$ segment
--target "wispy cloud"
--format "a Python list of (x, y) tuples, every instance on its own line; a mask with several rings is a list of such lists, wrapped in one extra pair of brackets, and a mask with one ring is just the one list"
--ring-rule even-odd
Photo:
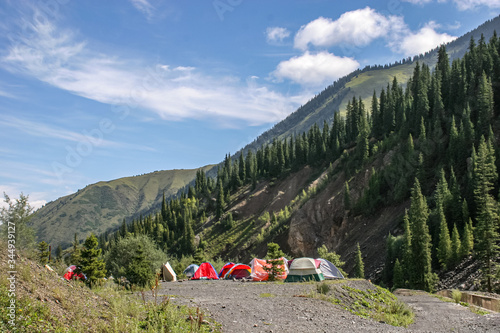
[(100, 137), (93, 137), (87, 134), (71, 131), (54, 126), (50, 126), (41, 122), (36, 122), (11, 116), (3, 116), (0, 120), (0, 128), (12, 128), (24, 133), (25, 134), (31, 136), (43, 138), (49, 138), (73, 142), (89, 142), (94, 146), (126, 149), (130, 149), (146, 151), (155, 151), (152, 148), (140, 145), (121, 142), (110, 141)]
[(153, 16), (155, 8), (147, 1), (149, 0), (129, 0), (136, 9), (145, 15), (147, 19), (151, 19)]
[(145, 61), (125, 59), (100, 53), (92, 49), (84, 40), (80, 40), (70, 31), (59, 28), (48, 21), (34, 23), (33, 29), (36, 33), (31, 37), (11, 45), (1, 63), (7, 70), (31, 76), (59, 88), (90, 99), (109, 104), (126, 104), (138, 110), (147, 109), (156, 113), (164, 119), (177, 120), (189, 118), (244, 122), (253, 125), (276, 122), (284, 118), (310, 96), (287, 96), (279, 93), (267, 86), (257, 84), (255, 80), (243, 81), (236, 77), (213, 77), (204, 73), (199, 69), (188, 66), (173, 67), (165, 64), (149, 64)]
[(290, 32), (288, 29), (281, 27), (268, 27), (266, 30), (266, 38), (268, 43), (273, 44), (277, 44), (282, 43), (284, 39), (288, 38), (290, 36)]

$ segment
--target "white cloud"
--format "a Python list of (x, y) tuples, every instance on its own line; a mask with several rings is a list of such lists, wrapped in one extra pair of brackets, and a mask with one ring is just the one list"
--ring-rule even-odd
[(290, 32), (288, 29), (281, 27), (268, 27), (266, 30), (266, 38), (269, 44), (270, 43), (279, 43), (283, 42), (284, 39), (290, 36)]
[(328, 47), (344, 43), (359, 46), (364, 46), (368, 44), (373, 40), (380, 37), (386, 36), (391, 28), (391, 17), (387, 17), (377, 12), (369, 7), (348, 12), (341, 15), (340, 18), (334, 21), (332, 19), (321, 17), (301, 27), (295, 37), (294, 44), (295, 48), (306, 50), (309, 44), (319, 47)]
[(335, 80), (343, 76), (348, 74), (359, 67), (359, 63), (352, 58), (340, 57), (325, 51), (320, 52), (316, 54), (312, 54), (307, 51), (302, 55), (295, 57), (285, 61), (281, 61), (272, 75), (279, 79), (289, 79), (297, 83), (304, 85), (309, 85), (318, 86)]
[(73, 33), (57, 28), (48, 21), (35, 22), (33, 29), (36, 33), (31, 38), (20, 41), (9, 48), (0, 63), (9, 71), (31, 76), (59, 88), (90, 99), (113, 105), (124, 104), (133, 109), (149, 109), (165, 119), (176, 120), (188, 118), (243, 121), (252, 125), (276, 122), (282, 119), (299, 106), (305, 96), (289, 97), (276, 92), (265, 86), (260, 86), (242, 81), (234, 77), (212, 77), (195, 68), (187, 66), (171, 67), (165, 64), (143, 65), (144, 61), (121, 59), (94, 51), (86, 42), (77, 40)]
[(129, 0), (135, 8), (146, 16), (146, 18), (150, 19), (153, 15), (155, 8), (147, 1), (149, 0)]
[(412, 56), (424, 53), (438, 46), (452, 41), (457, 38), (446, 33), (439, 33), (434, 30), (440, 26), (431, 21), (418, 31), (414, 33), (410, 32), (402, 38), (402, 40), (395, 44), (394, 47), (398, 52), (402, 53), (406, 56)]

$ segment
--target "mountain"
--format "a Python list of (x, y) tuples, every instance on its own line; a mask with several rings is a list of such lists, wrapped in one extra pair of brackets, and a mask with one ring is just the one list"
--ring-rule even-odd
[[(348, 102), (354, 97), (361, 97), (365, 105), (369, 105), (373, 92), (379, 93), (383, 89), (396, 77), (399, 83), (405, 85), (412, 73), (417, 59), (420, 64), (425, 63), (432, 69), (437, 61), (437, 48), (412, 58), (408, 58), (390, 65), (368, 66), (353, 72), (330, 85), (304, 105), (267, 131), (262, 134), (251, 143), (242, 149), (243, 153), (271, 142), (276, 138), (282, 139), (308, 130), (314, 124), (322, 126), (324, 121), (330, 124), (333, 120), (333, 114), (338, 111), (344, 113)], [(468, 48), (471, 37), (477, 42), (483, 34), (487, 42), (496, 30), (500, 33), (500, 16), (484, 23), (478, 27), (446, 45), (447, 52), (451, 61), (463, 57)]]
[[(151, 173), (108, 181), (103, 181), (89, 185), (77, 192), (48, 203), (43, 207), (36, 211), (30, 222), (35, 231), (38, 240), (43, 240), (52, 245), (54, 250), (60, 243), (63, 248), (70, 245), (73, 240), (74, 234), (78, 233), (78, 239), (85, 239), (90, 233), (99, 234), (109, 230), (114, 230), (121, 224), (124, 219), (129, 220), (140, 215), (146, 215), (151, 211), (160, 207), (164, 193), (167, 198), (175, 195), (188, 184), (194, 180), (196, 173), (199, 169), (179, 170), (157, 171)], [(214, 166), (208, 165), (200, 169), (207, 171)]]
[[(395, 286), (432, 290), (439, 274), (444, 275), (465, 260), (480, 262), (467, 267), (494, 267), (499, 252), (494, 246), (500, 239), (497, 231), (500, 157), (500, 41), (496, 36), (487, 41), (487, 27), (496, 27), (498, 18), (481, 27), (486, 38), (478, 39), (462, 57), (449, 62), (452, 55), (468, 48), (467, 35), (450, 46), (450, 54), (441, 46), (438, 60), (431, 63), (436, 51), (418, 57), (419, 63), (409, 60), (387, 68), (358, 71), (336, 83), (266, 134), (279, 130), (283, 133), (269, 138), (270, 144), (263, 144), (233, 157), (227, 156), (218, 168), (216, 181), (207, 181), (205, 174), (197, 174), (194, 190), (168, 202), (158, 211), (133, 222), (128, 228), (100, 237), (102, 249), (108, 251), (129, 234), (146, 234), (170, 255), (192, 263), (215, 258), (245, 262), (254, 257), (264, 257), (269, 242), (276, 242), (292, 257), (316, 257), (321, 246), (338, 253), (346, 263), (345, 268), (348, 273), (353, 273), (357, 246), (361, 247), (367, 277)], [(346, 115), (340, 117), (338, 109), (324, 107), (335, 101), (339, 106), (342, 100), (334, 91), (346, 93), (370, 80), (382, 81), (379, 71), (388, 79), (376, 94), (372, 104), (357, 98), (349, 100)], [(307, 131), (299, 132), (299, 128), (321, 113), (335, 120), (323, 127), (314, 122)], [(391, 74), (405, 74), (397, 68), (411, 68), (406, 82), (395, 82)], [(491, 284), (491, 273), (484, 285), (490, 290), (499, 289), (500, 284)], [(472, 287), (480, 273), (476, 270), (466, 285)], [(375, 88), (367, 86), (365, 91), (373, 93)]]

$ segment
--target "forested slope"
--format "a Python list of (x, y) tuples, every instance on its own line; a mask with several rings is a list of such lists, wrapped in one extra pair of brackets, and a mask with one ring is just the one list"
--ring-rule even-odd
[[(123, 226), (118, 233), (101, 235), (100, 242), (105, 250), (111, 249), (116, 241), (131, 234), (149, 234), (170, 256), (195, 255), (198, 260), (219, 255), (246, 258), (261, 253), (268, 241), (277, 241), (292, 255), (315, 256), (317, 248), (324, 244), (350, 260), (353, 256), (353, 248), (358, 242), (366, 255), (368, 274), (384, 279), (386, 284), (432, 290), (438, 279), (434, 272), (452, 269), (464, 258), (473, 255), (481, 262), (487, 288), (497, 288), (494, 263), (498, 258), (499, 198), (498, 173), (499, 164), (500, 56), (500, 42), (495, 33), (488, 43), (485, 37), (469, 40), (469, 50), (462, 59), (456, 59), (451, 62), (444, 46), (439, 49), (435, 70), (417, 61), (406, 85), (401, 84), (395, 76), (366, 106), (362, 98), (354, 97), (347, 103), (345, 117), (335, 111), (332, 123), (324, 122), (322, 127), (314, 125), (307, 131), (282, 140), (275, 138), (272, 142), (244, 155), (226, 156), (219, 168), (216, 179), (207, 178), (203, 170), (197, 173), (195, 184), (179, 198), (164, 202), (160, 211)], [(384, 272), (379, 269), (386, 261)]]

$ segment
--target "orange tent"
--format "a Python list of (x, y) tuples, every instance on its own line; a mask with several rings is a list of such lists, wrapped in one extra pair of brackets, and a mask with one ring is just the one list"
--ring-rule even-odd
[[(250, 263), (251, 269), (251, 276), (254, 281), (267, 281), (269, 277), (268, 272), (263, 267), (271, 268), (271, 264), (267, 260), (254, 258)], [(281, 280), (285, 280), (287, 276), (288, 272), (287, 258), (282, 257), (278, 260), (283, 260), (284, 264), (282, 266), (285, 272), (276, 278)]]

